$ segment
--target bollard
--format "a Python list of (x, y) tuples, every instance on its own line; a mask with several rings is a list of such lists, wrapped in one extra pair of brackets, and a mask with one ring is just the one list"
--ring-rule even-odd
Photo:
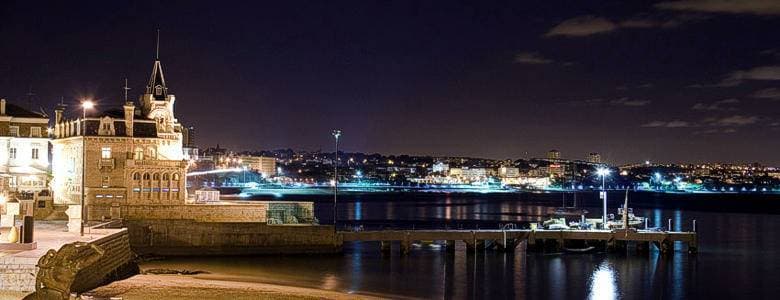
[(691, 222), (693, 222), (693, 232), (696, 232), (696, 221), (695, 219)]
[(670, 219), (672, 218), (668, 219), (668, 231), (672, 231), (672, 219)]

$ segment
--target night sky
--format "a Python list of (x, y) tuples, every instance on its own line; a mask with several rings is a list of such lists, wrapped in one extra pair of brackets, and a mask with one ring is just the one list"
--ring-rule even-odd
[(170, 91), (177, 96), (176, 114), (181, 123), (197, 127), (197, 143), (203, 148), (217, 144), (236, 150), (289, 148), (332, 151), (331, 128), (343, 129), (342, 149), (349, 151), (515, 158), (543, 156), (548, 149), (559, 149), (565, 158), (584, 159), (588, 152), (600, 152), (607, 162), (757, 162), (780, 166), (780, 21), (780, 1), (725, 1), (705, 0), (661, 3), (657, 1), (540, 1), (532, 3), (487, 1), (462, 2), (452, 1), (234, 1), (99, 1), (3, 2), (0, 11), (0, 97), (27, 107), (30, 86), (34, 92), (33, 107), (43, 107), (50, 113), (62, 96), (74, 112), (77, 99), (92, 96), (104, 108), (121, 106), (123, 79), (128, 77), (134, 101), (146, 84), (153, 65), (156, 29), (161, 31), (160, 56)]

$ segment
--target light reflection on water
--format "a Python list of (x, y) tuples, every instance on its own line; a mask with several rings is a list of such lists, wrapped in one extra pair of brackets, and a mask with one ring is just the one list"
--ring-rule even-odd
[(615, 275), (615, 271), (608, 262), (603, 262), (593, 273), (590, 278), (591, 278), (589, 288), (590, 290), (588, 298), (601, 300), (608, 299), (617, 299), (619, 294), (617, 290)]
[[(676, 209), (634, 208), (635, 214), (651, 218), (651, 225), (666, 227), (666, 219), (673, 219), (674, 229), (689, 229), (691, 220), (696, 219), (699, 224), (700, 254), (689, 256), (682, 245), (677, 245), (673, 256), (661, 257), (657, 251), (641, 255), (635, 253), (555, 254), (525, 253), (520, 246), (513, 254), (491, 251), (468, 255), (461, 241), (456, 244), (457, 251), (451, 255), (439, 247), (424, 245), (416, 247), (409, 256), (399, 256), (397, 244), (392, 255), (381, 255), (378, 243), (353, 243), (345, 245), (344, 255), (223, 258), (180, 258), (143, 263), (142, 268), (176, 268), (211, 272), (196, 277), (266, 282), (383, 296), (391, 298), (479, 299), (645, 299), (742, 298), (746, 297), (767, 298), (780, 293), (777, 283), (779, 271), (780, 244), (777, 226), (780, 222), (778, 215), (690, 211)], [(362, 196), (357, 199), (340, 199), (339, 214), (365, 227), (415, 224), (419, 227), (461, 224), (466, 229), (477, 225), (468, 221), (482, 218), (481, 228), (495, 228), (497, 223), (537, 220), (560, 205), (560, 198), (546, 203), (525, 199), (488, 198), (470, 199), (441, 195), (437, 197), (428, 196), (414, 201)], [(328, 223), (329, 202), (315, 204), (315, 212), (323, 223)], [(586, 207), (594, 216), (601, 213), (597, 203), (592, 207)]]

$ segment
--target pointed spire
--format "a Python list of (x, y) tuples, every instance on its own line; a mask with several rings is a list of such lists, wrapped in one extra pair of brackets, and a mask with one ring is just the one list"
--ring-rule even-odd
[(160, 31), (161, 30), (157, 29), (156, 46), (156, 51), (155, 60), (159, 60), (159, 43)]
[(167, 96), (167, 87), (165, 83), (162, 67), (159, 58), (159, 28), (157, 31), (156, 47), (155, 60), (151, 76), (148, 84), (146, 88), (146, 94), (152, 95), (155, 100), (165, 100)]

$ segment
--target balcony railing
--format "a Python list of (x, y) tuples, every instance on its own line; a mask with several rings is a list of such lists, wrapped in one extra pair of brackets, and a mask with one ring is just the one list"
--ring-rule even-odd
[(103, 167), (110, 168), (115, 168), (115, 160), (112, 158), (101, 158), (99, 162), (99, 168), (105, 168)]
[(186, 161), (170, 160), (137, 160), (134, 159), (126, 161), (127, 167), (144, 166), (154, 166), (175, 167), (186, 167), (187, 163)]

